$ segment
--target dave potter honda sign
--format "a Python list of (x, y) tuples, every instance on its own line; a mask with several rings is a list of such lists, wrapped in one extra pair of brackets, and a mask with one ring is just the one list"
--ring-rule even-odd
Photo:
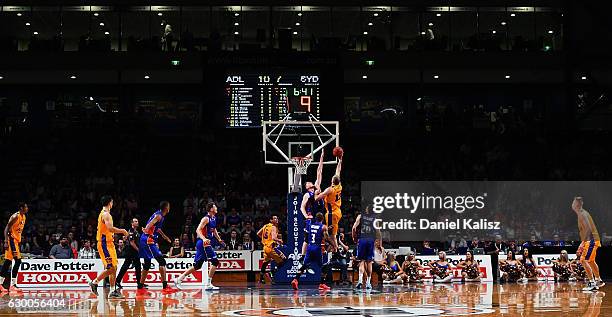
[(562, 240), (579, 240), (576, 214), (571, 208), (573, 199), (579, 195), (584, 201), (584, 207), (592, 216), (600, 232), (610, 232), (612, 220), (612, 182), (562, 182), (450, 181), (417, 181), (395, 182), (367, 181), (362, 183), (361, 190), (363, 204), (362, 209), (369, 208), (375, 219), (373, 223), (374, 229), (389, 233), (391, 241), (420, 241), (425, 240), (446, 241), (450, 236), (470, 240), (474, 237), (484, 240), (493, 240), (498, 234), (504, 239), (529, 240), (537, 232), (539, 241), (553, 240), (553, 235), (557, 235)]

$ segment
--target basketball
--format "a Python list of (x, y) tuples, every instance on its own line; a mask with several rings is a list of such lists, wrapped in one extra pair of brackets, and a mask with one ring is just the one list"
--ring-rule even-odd
[(343, 151), (342, 147), (337, 146), (337, 147), (334, 148), (332, 153), (334, 157), (339, 157), (340, 159), (343, 155)]

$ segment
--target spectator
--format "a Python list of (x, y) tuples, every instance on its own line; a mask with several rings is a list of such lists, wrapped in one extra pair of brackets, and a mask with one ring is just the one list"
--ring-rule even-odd
[(372, 271), (376, 273), (377, 273), (379, 283), (382, 283), (382, 274), (384, 271), (386, 267), (386, 254), (385, 250), (382, 245), (382, 243), (380, 239), (376, 239), (375, 241), (374, 254), (374, 260), (372, 264)]
[(116, 252), (119, 258), (124, 258), (125, 254), (124, 255), (125, 247), (125, 242), (124, 240), (120, 238), (121, 239), (115, 239), (115, 240), (117, 244), (116, 248)]
[(253, 251), (254, 249), (254, 244), (251, 239), (249, 234), (248, 233), (244, 233), (243, 236), (242, 249), (244, 250), (248, 250)]
[(88, 239), (83, 241), (83, 246), (80, 250), (78, 256), (79, 259), (95, 259), (96, 257), (96, 251), (91, 247), (91, 243)]
[(231, 226), (235, 226), (237, 227), (241, 225), (242, 221), (241, 217), (240, 216), (235, 208), (232, 208), (231, 211), (230, 215), (227, 217), (226, 224), (231, 227)]
[(473, 238), (469, 246), (469, 249), (473, 251), (474, 249), (479, 248), (484, 248), (484, 246), (483, 242), (478, 239), (478, 237), (473, 237)]
[(81, 239), (82, 240), (88, 240), (93, 244), (95, 244), (97, 242), (96, 237), (96, 233), (94, 230), (93, 225), (89, 224), (86, 231)]
[(424, 255), (433, 255), (435, 254), (435, 250), (430, 246), (430, 242), (426, 240), (427, 241), (423, 241), (423, 248), (421, 254)]
[(188, 234), (187, 233), (183, 233), (182, 236), (181, 246), (185, 249), (193, 249), (194, 247), (192, 240), (190, 239)]
[(60, 224), (59, 223), (56, 227), (55, 233), (52, 235), (55, 240), (60, 241), (61, 237), (64, 236), (63, 230), (63, 226)]
[(242, 250), (242, 247), (239, 241), (238, 240), (238, 233), (236, 230), (232, 230), (230, 234), (230, 238), (227, 244), (227, 249), (230, 250)]
[(79, 250), (79, 244), (77, 240), (75, 239), (75, 235), (73, 232), (69, 232), (67, 238), (68, 236), (69, 245), (70, 243), (71, 248), (75, 250)]
[(168, 258), (183, 258), (185, 255), (184, 248), (181, 244), (181, 242), (179, 238), (175, 238), (173, 242), (173, 244), (169, 251), (167, 255)]
[(266, 210), (268, 209), (270, 204), (269, 200), (265, 197), (263, 193), (260, 193), (259, 197), (255, 199), (255, 205), (256, 209), (261, 210)]
[(55, 244), (51, 249), (49, 254), (49, 258), (54, 259), (72, 259), (73, 257), (73, 253), (72, 249), (69, 244), (68, 240), (66, 236), (62, 236), (60, 239), (60, 243), (59, 244)]

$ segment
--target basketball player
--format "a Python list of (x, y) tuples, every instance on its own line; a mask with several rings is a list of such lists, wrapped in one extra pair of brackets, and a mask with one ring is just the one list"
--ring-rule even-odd
[(273, 280), (273, 276), (278, 268), (282, 266), (286, 260), (285, 255), (276, 247), (283, 245), (283, 242), (277, 234), (278, 230), (277, 228), (279, 223), (278, 216), (272, 216), (269, 223), (265, 225), (257, 232), (257, 236), (259, 236), (264, 246), (264, 261), (261, 268), (260, 281), (261, 284), (265, 284), (265, 272), (268, 265), (273, 260), (276, 266), (275, 269), (271, 269), (271, 280)]
[[(309, 182), (305, 182), (306, 193), (303, 197), (301, 205), (301, 211), (305, 219), (305, 224), (304, 228), (308, 228), (311, 222), (312, 215), (319, 212), (323, 213), (325, 208), (322, 200), (315, 201), (315, 195), (320, 193), (320, 187), (322, 179), (323, 164), (324, 154), (324, 148), (321, 153), (320, 160), (317, 169), (317, 175), (315, 183)], [(308, 232), (304, 231), (304, 239), (302, 247), (302, 254), (301, 252), (300, 262), (303, 263), (303, 259), (305, 255), (306, 249), (308, 244), (307, 239)]]
[[(315, 222), (310, 224), (310, 226), (304, 230), (308, 230), (308, 245), (303, 265), (298, 271), (295, 278), (291, 283), (294, 290), (298, 290), (299, 278), (305, 272), (310, 265), (317, 264), (322, 267), (322, 271), (326, 271), (326, 269), (322, 263), (323, 258), (322, 247), (323, 242), (329, 238), (327, 225), (323, 224), (324, 217), (322, 213), (316, 213)], [(324, 284), (325, 278), (323, 273), (321, 276), (321, 281), (319, 286), (319, 290), (329, 291), (331, 288)]]
[(341, 198), (342, 188), (340, 175), (342, 164), (343, 156), (340, 154), (335, 174), (332, 178), (330, 187), (326, 188), (323, 192), (315, 196), (315, 200), (318, 201), (323, 199), (327, 210), (325, 217), (325, 224), (331, 228), (331, 238), (332, 252), (337, 252), (338, 248), (337, 243), (337, 236), (339, 224), (342, 216), (341, 209)]
[(578, 225), (580, 236), (582, 242), (579, 248), (581, 254), (580, 261), (583, 265), (586, 271), (587, 277), (590, 279), (586, 287), (583, 288), (584, 291), (595, 291), (606, 284), (601, 279), (599, 272), (599, 267), (595, 261), (596, 257), (597, 249), (601, 246), (600, 237), (594, 222), (589, 212), (586, 211), (583, 207), (583, 197), (575, 197), (572, 204), (572, 208), (577, 215)]
[(158, 246), (158, 237), (160, 236), (170, 243), (170, 239), (161, 229), (165, 219), (170, 210), (170, 203), (167, 201), (161, 201), (159, 208), (149, 219), (140, 238), (139, 247), (139, 257), (144, 259), (143, 270), (137, 293), (142, 294), (146, 293), (144, 286), (149, 271), (151, 267), (151, 262), (154, 258), (158, 263), (163, 287), (162, 294), (168, 294), (175, 293), (177, 290), (168, 286), (166, 274), (166, 262), (164, 257)]
[(104, 280), (107, 276), (109, 277), (110, 287), (115, 289), (109, 294), (109, 298), (123, 298), (123, 296), (116, 287), (115, 280), (117, 265), (117, 256), (114, 243), (113, 234), (118, 233), (126, 236), (129, 233), (124, 229), (114, 228), (112, 215), (110, 213), (113, 206), (113, 200), (111, 196), (103, 196), (101, 199), (101, 203), (103, 207), (98, 217), (97, 232), (97, 249), (104, 266), (104, 271), (99, 274), (94, 280), (89, 282), (89, 285), (92, 293), (96, 296), (98, 296), (98, 291), (97, 289), (99, 281)]
[[(17, 276), (21, 261), (21, 257), (19, 245), (26, 220), (26, 215), (29, 209), (27, 203), (18, 203), (19, 210), (12, 215), (11, 216), (4, 230), (5, 241), (7, 241), (8, 248), (5, 252), (5, 260), (0, 273), (0, 290), (3, 292), (9, 289), (19, 291), (17, 284)], [(15, 264), (12, 268), (12, 275), (10, 274), (11, 270), (11, 264), (14, 259)], [(6, 281), (10, 281), (10, 285), (4, 285)]]
[(188, 269), (179, 277), (174, 282), (176, 287), (180, 289), (182, 281), (189, 275), (200, 269), (205, 261), (211, 262), (208, 274), (208, 280), (205, 287), (205, 290), (217, 290), (220, 288), (212, 284), (212, 279), (219, 263), (215, 252), (212, 246), (212, 239), (216, 238), (222, 245), (226, 244), (221, 240), (216, 228), (216, 218), (217, 208), (214, 202), (208, 202), (207, 207), (208, 213), (201, 220), (197, 228), (196, 233), (198, 238), (196, 244), (196, 254), (194, 260), (194, 266)]
[(358, 245), (356, 257), (360, 261), (359, 268), (358, 282), (355, 289), (362, 289), (363, 285), (363, 275), (366, 274), (366, 289), (371, 291), (372, 262), (374, 258), (374, 242), (376, 238), (376, 235), (380, 235), (380, 231), (374, 228), (375, 216), (370, 212), (371, 207), (368, 205), (362, 214), (358, 215), (352, 228), (353, 241), (358, 241)]

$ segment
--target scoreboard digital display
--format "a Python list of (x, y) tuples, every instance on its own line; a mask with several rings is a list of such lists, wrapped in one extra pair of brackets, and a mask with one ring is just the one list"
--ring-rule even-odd
[(320, 119), (320, 99), (319, 94), (320, 76), (316, 73), (262, 73), (251, 74), (233, 73), (227, 75), (225, 80), (226, 108), (226, 127), (237, 128), (261, 127), (263, 121), (275, 121), (282, 120), (288, 113), (311, 113), (315, 118)]

